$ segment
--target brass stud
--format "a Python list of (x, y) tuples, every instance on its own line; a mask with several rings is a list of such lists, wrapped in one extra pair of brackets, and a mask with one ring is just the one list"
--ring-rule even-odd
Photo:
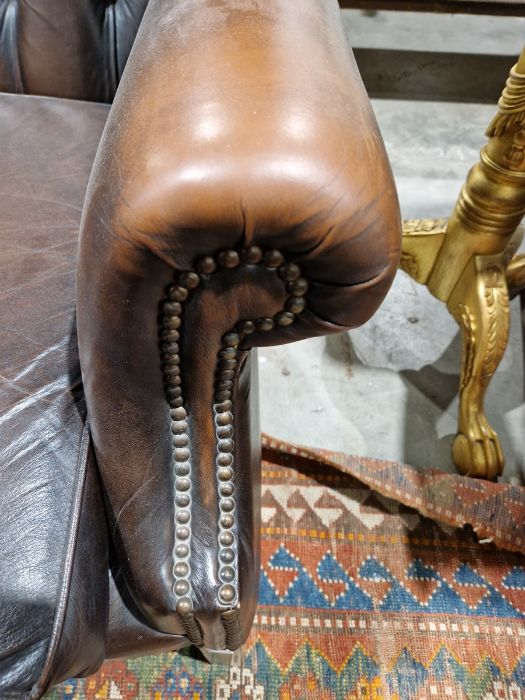
[(183, 615), (188, 615), (192, 610), (192, 604), (190, 598), (183, 598), (177, 602), (176, 606), (176, 610), (178, 614)]
[(231, 398), (231, 391), (227, 390), (222, 390), (224, 391), (219, 391), (215, 393), (214, 397), (215, 401), (219, 402), (222, 401), (227, 400)]
[[(171, 389), (170, 394), (171, 398), (177, 398), (181, 396), (182, 396), (182, 390), (180, 386), (174, 386), (176, 387), (171, 387)], [(173, 410), (177, 407), (173, 407), (173, 409), (171, 410)], [(180, 382), (177, 383), (180, 384)]]
[[(185, 433), (189, 427), (185, 421), (176, 421), (171, 424), (171, 432), (176, 435)], [(173, 409), (169, 413), (173, 413), (180, 409)]]
[(182, 421), (186, 419), (187, 415), (186, 410), (183, 408), (177, 408), (179, 409), (175, 409), (171, 412), (172, 414), (172, 418), (178, 421)]
[[(174, 388), (178, 387), (181, 383), (180, 373), (180, 369), (178, 366), (174, 366), (171, 372), (166, 378), (166, 382), (169, 387)], [(171, 394), (176, 396), (180, 395), (177, 391), (175, 394)]]
[(176, 358), (178, 357), (175, 353), (171, 352), (161, 352), (161, 359), (163, 366), (167, 369), (171, 368), (176, 366), (177, 364)]
[(183, 524), (187, 524), (190, 520), (191, 516), (189, 511), (185, 510), (182, 510), (177, 513), (176, 518), (178, 523)]
[(223, 603), (232, 603), (235, 598), (235, 591), (234, 587), (228, 584), (224, 584), (219, 591), (219, 597)]
[(278, 325), (284, 327), (291, 325), (294, 322), (295, 318), (294, 314), (286, 311), (282, 311), (275, 316), (275, 320)]
[(235, 506), (235, 501), (231, 498), (223, 498), (220, 502), (220, 509), (226, 513), (230, 513), (234, 510)]
[(164, 327), (174, 330), (177, 330), (181, 325), (181, 320), (179, 316), (165, 316), (162, 322)]
[(217, 448), (220, 452), (227, 453), (231, 453), (233, 450), (234, 444), (232, 439), (220, 439), (217, 444)]
[(189, 479), (184, 477), (185, 478), (177, 478), (175, 481), (175, 486), (176, 490), (180, 492), (184, 492), (189, 491), (191, 487), (191, 483)]
[(188, 593), (189, 589), (189, 584), (185, 579), (178, 581), (175, 583), (174, 590), (175, 594), (179, 596), (185, 595)]
[(176, 461), (180, 462), (184, 462), (188, 460), (190, 456), (190, 452), (189, 449), (185, 448), (176, 448), (174, 451), (174, 457)]
[(179, 578), (187, 576), (189, 572), (189, 567), (187, 563), (185, 562), (180, 562), (176, 563), (173, 569), (174, 575)]
[(226, 513), (221, 516), (219, 523), (220, 522), (221, 527), (228, 529), (234, 526), (234, 518), (231, 514), (227, 513), (226, 515)]
[(270, 250), (265, 253), (263, 257), (264, 265), (269, 268), (277, 268), (281, 266), (284, 262), (284, 257), (280, 251), (276, 250)]
[(234, 487), (232, 483), (223, 483), (219, 488), (219, 492), (222, 497), (229, 497), (233, 496), (234, 492)]
[(298, 279), (293, 281), (287, 284), (287, 291), (291, 294), (297, 296), (304, 296), (308, 290), (309, 284), (307, 280), (303, 278)]
[(185, 477), (189, 475), (190, 473), (190, 467), (188, 463), (184, 462), (185, 463), (177, 463), (175, 467), (175, 472), (176, 476)]
[(229, 548), (225, 548), (220, 551), (220, 558), (223, 563), (227, 564), (231, 564), (235, 559), (235, 557), (233, 549)]
[(228, 547), (232, 545), (234, 541), (234, 536), (232, 532), (230, 531), (222, 531), (219, 535), (219, 544), (225, 547)]
[(202, 274), (208, 275), (213, 273), (217, 268), (216, 262), (213, 257), (209, 256), (205, 256), (197, 261), (196, 266), (197, 271)]
[(176, 447), (186, 447), (189, 443), (189, 439), (188, 435), (184, 434), (179, 434), (174, 436), (173, 441), (173, 445)]
[(231, 438), (233, 434), (233, 429), (231, 425), (226, 425), (228, 426), (221, 426), (217, 428), (216, 434), (219, 439), (222, 439)]
[(169, 402), (170, 408), (174, 409), (182, 406), (183, 402), (182, 397), (178, 397), (173, 399), (170, 399)]
[(224, 250), (219, 253), (218, 258), (219, 264), (224, 267), (229, 268), (233, 268), (238, 266), (240, 262), (240, 258), (238, 252), (234, 250)]
[(259, 264), (263, 257), (263, 252), (261, 248), (257, 246), (251, 246), (241, 251), (241, 255), (242, 259), (245, 264)]
[(242, 321), (238, 323), (236, 327), (238, 331), (241, 335), (249, 335), (255, 331), (255, 324), (251, 320)]
[(171, 301), (165, 301), (162, 308), (164, 313), (170, 316), (177, 316), (181, 314), (182, 310), (182, 306), (179, 302)]
[(216, 417), (216, 424), (219, 426), (223, 426), (230, 425), (232, 422), (232, 414), (228, 411), (226, 412), (222, 412), (217, 414)]
[(186, 540), (189, 538), (190, 534), (189, 528), (186, 526), (180, 526), (176, 528), (176, 537), (181, 540)]
[(217, 464), (221, 467), (229, 467), (233, 462), (233, 455), (230, 453), (222, 453), (217, 456)]
[(288, 263), (279, 267), (278, 273), (280, 278), (287, 282), (291, 282), (300, 278), (301, 272), (300, 268), (296, 264), (292, 263)]
[(161, 335), (162, 339), (168, 341), (178, 341), (180, 338), (180, 334), (178, 330), (166, 328), (162, 331)]
[(230, 467), (226, 466), (227, 467), (222, 467), (218, 469), (217, 474), (217, 478), (221, 481), (228, 481), (232, 479), (233, 477), (233, 471)]
[(190, 504), (191, 499), (190, 498), (189, 494), (185, 493), (180, 493), (176, 495), (175, 500), (177, 506), (183, 508), (188, 507)]
[(169, 292), (169, 296), (171, 300), (181, 302), (185, 301), (189, 295), (188, 289), (181, 286), (176, 285), (171, 287)]
[(172, 359), (169, 361), (173, 363), (180, 359), (178, 355), (180, 348), (178, 342), (168, 342), (162, 344), (161, 349), (163, 353), (171, 355)]
[[(235, 576), (235, 572), (233, 568), (229, 566), (225, 566), (220, 568), (219, 573), (219, 577), (222, 581), (226, 582), (230, 582), (234, 580)], [(222, 533), (222, 535), (231, 534), (229, 533)]]
[(195, 272), (189, 271), (187, 272), (183, 272), (179, 277), (179, 285), (187, 289), (193, 289), (197, 287), (200, 283), (200, 278)]
[(239, 333), (231, 332), (224, 335), (222, 339), (223, 344), (228, 347), (235, 348), (240, 344), (240, 338), (238, 334)]
[(273, 329), (274, 325), (273, 319), (265, 317), (256, 320), (255, 324), (258, 331), (268, 331)]
[(177, 545), (175, 548), (175, 554), (178, 558), (182, 559), (188, 556), (189, 552), (189, 548), (188, 545), (182, 543)]
[(292, 297), (287, 301), (286, 306), (286, 310), (294, 314), (299, 314), (303, 312), (305, 308), (306, 304), (304, 297)]

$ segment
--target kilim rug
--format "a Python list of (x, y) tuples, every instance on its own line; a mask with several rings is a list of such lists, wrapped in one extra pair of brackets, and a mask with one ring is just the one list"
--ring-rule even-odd
[(409, 466), (291, 446), (265, 437), (262, 512), (262, 563), (259, 608), (242, 664), (231, 668), (210, 666), (187, 652), (106, 663), (95, 677), (65, 683), (48, 695), (52, 700), (146, 700), (248, 700), (377, 700), (381, 699), (418, 700), (520, 700), (525, 696), (525, 488), (483, 482), (433, 471), (419, 471)]

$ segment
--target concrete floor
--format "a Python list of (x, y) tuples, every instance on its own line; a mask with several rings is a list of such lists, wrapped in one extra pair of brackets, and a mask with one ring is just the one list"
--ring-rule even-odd
[[(454, 472), (449, 451), (456, 428), (458, 387), (461, 343), (457, 327), (440, 302), (400, 272), (388, 297), (375, 317), (360, 329), (328, 338), (318, 338), (286, 346), (264, 349), (259, 353), (262, 427), (267, 432), (284, 439), (374, 457), (403, 461), (422, 468), (431, 467)], [(375, 100), (373, 105), (393, 167), (404, 218), (438, 217), (449, 214), (469, 167), (477, 160), (485, 129), (494, 112), (494, 107), (483, 105)], [(510, 345), (490, 388), (486, 403), (488, 419), (499, 434), (507, 458), (504, 480), (525, 484), (525, 439), (524, 354), (518, 300), (513, 302)], [(511, 29), (506, 19), (507, 34), (524, 36), (521, 20)], [(484, 27), (479, 18), (467, 18)]]

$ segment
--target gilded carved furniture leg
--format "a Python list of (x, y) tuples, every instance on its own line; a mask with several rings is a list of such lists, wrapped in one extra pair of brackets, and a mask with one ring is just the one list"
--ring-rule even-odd
[(491, 427), (484, 413), (483, 402), (486, 390), (504, 354), (508, 342), (509, 320), (509, 299), (504, 269), (500, 256), (475, 256), (470, 261), (448, 301), (447, 308), (457, 321), (462, 333), (463, 343), (459, 402), (458, 431), (452, 447), (453, 459), (460, 472), (469, 476), (493, 479), (502, 474), (504, 463), (504, 458), (497, 434)]
[(432, 294), (443, 302), (460, 325), (463, 336), (463, 352), (458, 433), (453, 445), (453, 460), (461, 473), (484, 478), (495, 478), (502, 473), (504, 459), (497, 435), (487, 421), (483, 408), (484, 394), (503, 355), (508, 341), (509, 315), (508, 296), (515, 296), (525, 285), (525, 255), (515, 255), (523, 236), (523, 231), (519, 225), (525, 213), (525, 48), (517, 63), (512, 69), (499, 102), (499, 111), (487, 130), (488, 141), (481, 151), (479, 162), (471, 169), (449, 220), (421, 220), (404, 222), (401, 267), (417, 281), (426, 285)]

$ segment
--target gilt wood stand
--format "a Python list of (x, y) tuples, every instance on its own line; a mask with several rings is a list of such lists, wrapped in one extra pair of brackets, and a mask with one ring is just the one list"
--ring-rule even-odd
[(460, 327), (463, 337), (462, 360), (459, 400), (458, 432), (453, 443), (452, 454), (455, 465), (462, 474), (495, 480), (503, 472), (504, 458), (498, 437), (486, 418), (483, 405), (485, 393), (506, 349), (509, 331), (509, 299), (525, 287), (525, 255), (515, 255), (523, 237), (523, 230), (519, 225), (525, 213), (525, 47), (516, 64), (512, 69), (498, 104), (498, 112), (487, 129), (488, 141), (481, 150), (479, 162), (471, 169), (449, 219), (404, 220), (401, 268), (416, 281), (425, 285), (434, 296), (443, 302)]

